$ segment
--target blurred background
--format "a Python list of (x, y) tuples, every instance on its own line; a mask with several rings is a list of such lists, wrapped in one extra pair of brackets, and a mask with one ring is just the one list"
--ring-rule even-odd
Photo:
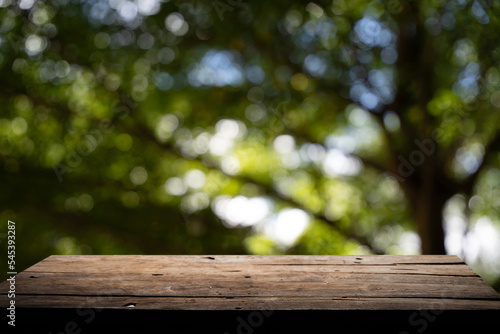
[(260, 1), (238, 0), (192, 1), (139, 0), (0, 0), (0, 210), (2, 254), (6, 254), (7, 220), (16, 222), (16, 268), (19, 272), (52, 254), (457, 254), (490, 284), (500, 291), (500, 32), (499, 2), (479, 0), (367, 1)]

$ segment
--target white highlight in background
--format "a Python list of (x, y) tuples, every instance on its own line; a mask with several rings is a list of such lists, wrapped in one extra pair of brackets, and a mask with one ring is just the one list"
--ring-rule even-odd
[(299, 209), (285, 209), (278, 213), (277, 218), (267, 221), (264, 227), (264, 234), (280, 246), (286, 247), (290, 247), (305, 230), (309, 223), (309, 218), (306, 212)]

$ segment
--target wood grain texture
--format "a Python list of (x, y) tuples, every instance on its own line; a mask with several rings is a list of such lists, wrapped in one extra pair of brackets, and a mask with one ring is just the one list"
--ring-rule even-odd
[[(16, 275), (16, 307), (47, 309), (80, 308), (162, 310), (191, 310), (195, 311), (212, 310), (500, 310), (500, 296), (464, 263), (457, 256), (237, 256), (208, 255), (204, 256), (51, 256)], [(9, 301), (7, 297), (8, 282), (1, 282), (0, 307), (6, 307)]]

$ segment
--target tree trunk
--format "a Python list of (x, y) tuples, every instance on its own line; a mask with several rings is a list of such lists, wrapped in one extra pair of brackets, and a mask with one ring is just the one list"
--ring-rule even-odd
[[(398, 38), (398, 60), (396, 64), (399, 76), (398, 93), (390, 109), (396, 111), (400, 117), (403, 131), (406, 137), (399, 149), (404, 156), (421, 155), (422, 164), (412, 162), (415, 172), (401, 184), (411, 207), (411, 213), (421, 240), (422, 254), (445, 254), (443, 220), (442, 214), (446, 203), (453, 193), (443, 182), (443, 166), (437, 163), (437, 143), (432, 142), (433, 148), (426, 151), (419, 146), (417, 151), (410, 151), (415, 148), (414, 140), (420, 137), (420, 142), (429, 141), (434, 127), (434, 122), (426, 108), (434, 93), (434, 81), (435, 39), (427, 33), (423, 24), (418, 3), (409, 2), (403, 8), (402, 12), (396, 17), (400, 30)], [(414, 106), (418, 106), (423, 126), (419, 129), (409, 115), (409, 109)]]
[(414, 203), (414, 215), (418, 231), (421, 241), (422, 254), (445, 254), (443, 220), (443, 210), (447, 200), (447, 197), (442, 194), (428, 191), (421, 189), (418, 194), (416, 203)]
[(403, 188), (410, 205), (411, 213), (416, 224), (417, 230), (421, 240), (421, 250), (423, 255), (436, 254), (446, 254), (444, 243), (443, 212), (445, 206), (448, 200), (455, 192), (447, 182), (440, 165), (436, 162), (435, 151), (434, 154), (429, 155), (422, 166), (409, 178)]

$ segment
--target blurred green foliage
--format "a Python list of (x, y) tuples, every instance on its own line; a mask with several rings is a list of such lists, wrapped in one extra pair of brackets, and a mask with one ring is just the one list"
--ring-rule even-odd
[[(377, 254), (455, 253), (463, 258), (491, 284), (500, 285), (500, 121), (500, 23), (498, 2), (473, 0), (378, 1), (374, 0), (301, 2), (273, 1), (57, 0), (0, 0), (0, 220), (5, 227), (8, 219), (16, 222), (16, 265), (19, 271), (51, 254)], [(2, 249), (6, 248), (6, 228), (1, 231)]]

